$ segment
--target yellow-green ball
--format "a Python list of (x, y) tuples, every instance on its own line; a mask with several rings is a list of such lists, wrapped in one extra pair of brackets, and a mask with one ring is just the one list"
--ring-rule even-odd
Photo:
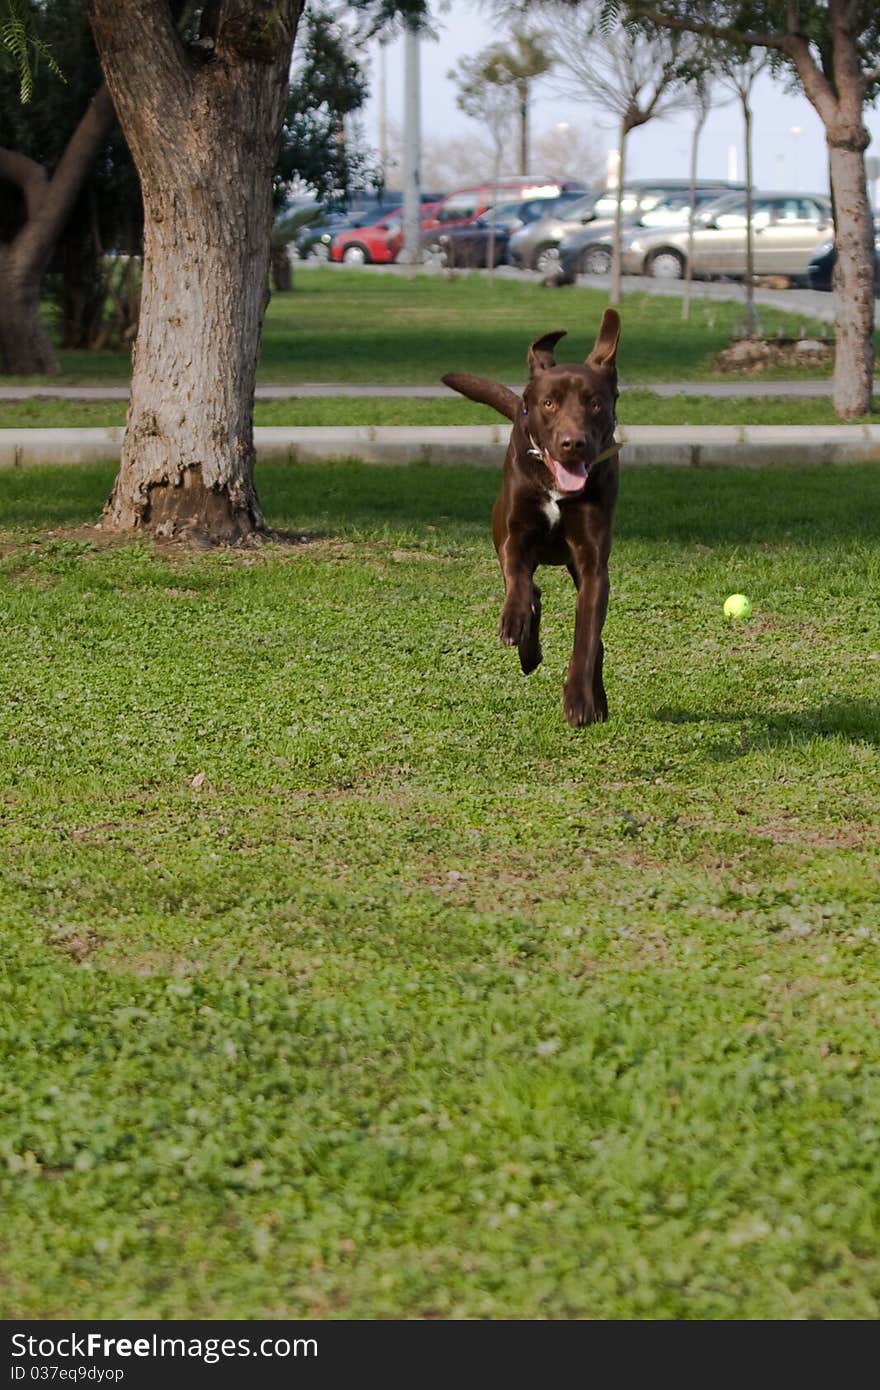
[(723, 606), (724, 616), (731, 619), (746, 619), (750, 617), (752, 612), (752, 604), (746, 595), (737, 593), (727, 597)]

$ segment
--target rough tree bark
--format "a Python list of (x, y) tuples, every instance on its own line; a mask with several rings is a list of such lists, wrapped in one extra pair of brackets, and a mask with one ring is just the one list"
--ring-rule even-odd
[(807, 39), (801, 32), (787, 33), (783, 49), (796, 69), (805, 93), (825, 125), (835, 217), (836, 261), (833, 280), (836, 294), (834, 397), (835, 413), (845, 418), (867, 414), (871, 407), (873, 378), (874, 280), (873, 219), (868, 196), (864, 155), (871, 138), (864, 122), (864, 104), (869, 80), (863, 68), (859, 48), (859, 6), (851, 0), (830, 0), (831, 81), (814, 60)]
[(0, 320), (0, 372), (7, 374), (50, 374), (59, 371), (58, 358), (39, 317), (41, 281), (56, 242), (94, 159), (107, 139), (115, 122), (113, 104), (106, 86), (101, 86), (82, 118), (51, 178), (40, 164), (22, 154), (0, 148), (0, 178), (18, 186), (24, 201), (27, 219), (13, 240), (0, 246), (0, 298), (4, 307)]
[(272, 182), (286, 100), (290, 57), (301, 6), (298, 0), (220, 0), (204, 5), (199, 41), (186, 47), (176, 29), (169, 0), (89, 0), (92, 28), (106, 78), (141, 181), (145, 216), (143, 286), (128, 419), (119, 474), (104, 513), (104, 527), (122, 530), (146, 527), (161, 535), (199, 535), (216, 542), (236, 542), (265, 528), (254, 484), (253, 397), (262, 322), (267, 300), (272, 210)]

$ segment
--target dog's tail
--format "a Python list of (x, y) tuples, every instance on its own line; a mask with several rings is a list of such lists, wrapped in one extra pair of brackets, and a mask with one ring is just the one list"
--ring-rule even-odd
[(443, 375), (442, 380), (448, 387), (470, 399), (490, 406), (511, 421), (515, 421), (522, 408), (522, 397), (510, 388), (492, 380), (467, 374), (451, 373)]

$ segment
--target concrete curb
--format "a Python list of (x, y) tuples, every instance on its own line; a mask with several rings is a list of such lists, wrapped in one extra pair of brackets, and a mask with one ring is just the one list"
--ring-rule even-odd
[[(634, 426), (622, 429), (621, 459), (625, 466), (719, 467), (728, 466), (761, 468), (785, 465), (832, 465), (880, 461), (880, 425), (845, 426)], [(371, 463), (398, 465), (419, 462), (444, 465), (501, 466), (510, 427), (501, 424), (496, 426), (400, 427), (258, 427), (253, 431), (259, 460), (320, 461), (355, 458)], [(123, 427), (74, 429), (0, 429), (0, 467), (20, 467), (46, 464), (119, 463)]]
[[(788, 399), (831, 398), (834, 384), (830, 378), (795, 380), (749, 378), (744, 380), (649, 383), (620, 382), (621, 391), (647, 392), (661, 397), (694, 396), (724, 398), (783, 398)], [(257, 401), (298, 400), (319, 398), (396, 399), (459, 399), (451, 389), (439, 384), (403, 385), (388, 383), (302, 383), (294, 385), (259, 385), (254, 389)], [(17, 386), (0, 383), (0, 405), (32, 400), (51, 400), (108, 402), (128, 402), (129, 386)], [(880, 377), (874, 380), (874, 394), (880, 397)], [(520, 384), (511, 383), (511, 388), (518, 393), (522, 388)]]

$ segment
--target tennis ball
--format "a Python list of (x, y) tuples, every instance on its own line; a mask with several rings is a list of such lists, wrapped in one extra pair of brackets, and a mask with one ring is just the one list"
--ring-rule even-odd
[(752, 605), (748, 597), (743, 594), (737, 593), (728, 596), (724, 602), (723, 609), (725, 617), (733, 619), (746, 619), (750, 617), (752, 612)]

